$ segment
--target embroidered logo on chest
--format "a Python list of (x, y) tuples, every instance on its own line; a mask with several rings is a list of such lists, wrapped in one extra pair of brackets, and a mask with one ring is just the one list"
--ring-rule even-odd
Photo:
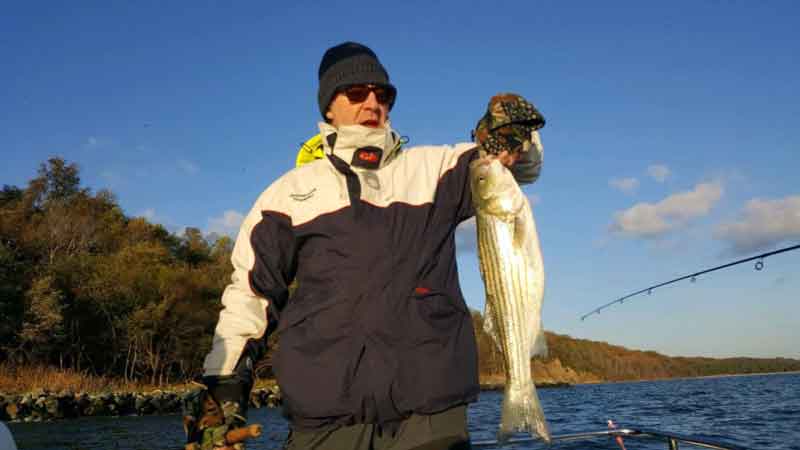
[(290, 198), (291, 198), (296, 201), (305, 201), (313, 197), (316, 191), (316, 188), (313, 188), (312, 190), (308, 192), (303, 194), (299, 193), (294, 193), (290, 194)]

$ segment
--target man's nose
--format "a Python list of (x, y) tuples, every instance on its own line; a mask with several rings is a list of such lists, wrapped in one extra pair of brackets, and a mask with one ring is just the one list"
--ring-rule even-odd
[(368, 108), (375, 109), (379, 108), (379, 103), (376, 96), (375, 92), (371, 90), (368, 95), (364, 102), (363, 106)]

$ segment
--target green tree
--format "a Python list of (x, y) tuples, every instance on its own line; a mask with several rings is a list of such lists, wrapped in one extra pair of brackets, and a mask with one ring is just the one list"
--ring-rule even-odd
[(33, 362), (49, 355), (59, 344), (63, 340), (64, 334), (62, 308), (63, 293), (54, 285), (54, 279), (50, 276), (45, 276), (35, 280), (25, 295), (25, 307), (22, 326), (18, 332), (17, 338), (22, 354), (28, 361)]

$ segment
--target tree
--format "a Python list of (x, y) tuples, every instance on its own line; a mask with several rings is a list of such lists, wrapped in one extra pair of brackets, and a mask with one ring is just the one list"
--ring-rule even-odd
[(24, 291), (23, 287), (25, 283), (23, 267), (12, 248), (0, 241), (0, 318), (0, 351), (7, 353), (16, 347), (15, 338), (17, 331), (21, 326), (24, 309)]
[(184, 232), (184, 236), (178, 249), (178, 258), (189, 263), (190, 265), (195, 266), (210, 260), (211, 248), (199, 229), (192, 227), (187, 227)]
[(62, 158), (56, 157), (51, 157), (46, 163), (42, 163), (38, 169), (37, 176), (29, 182), (29, 187), (26, 193), (30, 196), (34, 206), (41, 207), (45, 204), (50, 202), (67, 200), (71, 197), (81, 192), (85, 193), (89, 190), (81, 190), (80, 185), (79, 168), (75, 163), (67, 164)]
[(44, 276), (35, 280), (25, 295), (25, 306), (23, 322), (17, 337), (20, 348), (28, 361), (42, 360), (46, 363), (46, 358), (58, 345), (63, 340), (64, 334), (62, 308), (63, 295), (55, 285), (52, 276)]

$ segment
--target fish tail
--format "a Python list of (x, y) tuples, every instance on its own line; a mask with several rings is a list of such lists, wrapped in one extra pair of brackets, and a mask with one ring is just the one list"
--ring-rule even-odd
[(551, 443), (551, 435), (535, 388), (532, 383), (526, 387), (517, 387), (507, 384), (503, 401), (502, 418), (497, 437), (499, 442), (505, 442), (515, 433), (527, 432), (533, 436), (537, 436), (547, 443)]

